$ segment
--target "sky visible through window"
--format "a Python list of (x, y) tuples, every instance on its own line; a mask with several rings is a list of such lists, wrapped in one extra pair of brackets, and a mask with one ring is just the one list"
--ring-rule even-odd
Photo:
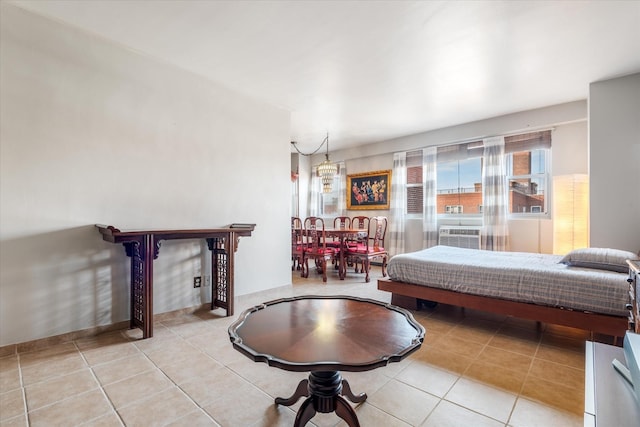
[(545, 173), (545, 151), (540, 149), (536, 150), (531, 150), (531, 174), (541, 174)]
[(474, 158), (464, 160), (438, 163), (437, 168), (437, 190), (450, 190), (460, 188), (473, 188), (475, 183), (481, 183), (481, 158)]

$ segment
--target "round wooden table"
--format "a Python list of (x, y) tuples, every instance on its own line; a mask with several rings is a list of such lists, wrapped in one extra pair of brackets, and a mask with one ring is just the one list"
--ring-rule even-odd
[(398, 362), (419, 348), (424, 340), (425, 330), (407, 310), (378, 301), (348, 296), (300, 296), (266, 302), (244, 311), (228, 330), (234, 348), (256, 362), (262, 362), (287, 371), (310, 372), (308, 379), (302, 380), (291, 397), (275, 399), (275, 403), (287, 406), (293, 405), (303, 396), (307, 398), (300, 407), (293, 427), (302, 427), (318, 412), (325, 413), (334, 412), (351, 427), (360, 426), (356, 414), (344, 397), (355, 403), (364, 402), (367, 397), (365, 393), (354, 395), (347, 381), (342, 378), (341, 371), (359, 372), (385, 366), (391, 362)]

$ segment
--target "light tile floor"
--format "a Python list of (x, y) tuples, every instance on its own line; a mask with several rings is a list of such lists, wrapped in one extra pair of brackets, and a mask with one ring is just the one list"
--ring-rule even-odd
[[(232, 348), (226, 329), (236, 317), (226, 318), (223, 309), (165, 318), (156, 322), (153, 339), (141, 340), (140, 330), (124, 330), (54, 345), (38, 350), (18, 353), (0, 358), (0, 426), (291, 426), (302, 400), (291, 407), (276, 406), (273, 401), (276, 396), (288, 397), (305, 374), (288, 372), (253, 362)], [(583, 332), (546, 325), (539, 329), (531, 322), (441, 305), (413, 313), (427, 330), (424, 346), (407, 359), (369, 372), (344, 373), (355, 393), (366, 392), (369, 399), (355, 408), (362, 427), (381, 426), (567, 427), (581, 426), (584, 401), (584, 342), (587, 337)], [(371, 283), (364, 283), (363, 275), (351, 273), (341, 282), (332, 271), (326, 285), (313, 272), (309, 279), (301, 279), (296, 271), (292, 273), (292, 285), (262, 293), (237, 297), (236, 312), (272, 299), (307, 294), (354, 295), (390, 302), (390, 295), (375, 288), (380, 268), (374, 266)], [(334, 414), (317, 414), (308, 425), (322, 427), (346, 425)]]

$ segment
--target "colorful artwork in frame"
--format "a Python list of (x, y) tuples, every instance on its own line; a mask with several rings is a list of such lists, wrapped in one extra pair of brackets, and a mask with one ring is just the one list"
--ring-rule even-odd
[(385, 170), (371, 172), (347, 175), (347, 193), (346, 197), (348, 210), (378, 210), (389, 209), (390, 203), (391, 175), (391, 170)]

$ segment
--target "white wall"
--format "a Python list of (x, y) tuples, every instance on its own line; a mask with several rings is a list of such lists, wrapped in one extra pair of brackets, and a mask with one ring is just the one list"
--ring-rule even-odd
[[(289, 218), (289, 178), (284, 172), (290, 164), (289, 113), (236, 94), (203, 78), (2, 2), (1, 24), (0, 171), (0, 346), (128, 320), (128, 261), (123, 247), (102, 241), (94, 223), (110, 224), (123, 229), (148, 228), (203, 228), (224, 226), (232, 222), (258, 223), (253, 237), (241, 239), (236, 257), (236, 295), (291, 284), (288, 240)], [(209, 302), (209, 288), (193, 289), (193, 277), (208, 271), (210, 254), (199, 241), (165, 242), (155, 263), (154, 312), (164, 312)]]
[(589, 134), (590, 156), (589, 163), (590, 185), (590, 246), (595, 247), (613, 247), (636, 252), (640, 250), (640, 72), (629, 76), (591, 83), (589, 95)]
[[(348, 174), (393, 168), (393, 152), (418, 149), (432, 145), (438, 145), (490, 136), (550, 127), (554, 129), (553, 136), (552, 175), (572, 173), (587, 173), (588, 166), (587, 157), (588, 150), (587, 139), (587, 102), (582, 100), (498, 117), (436, 130), (331, 153), (332, 161), (345, 160)], [(552, 219), (537, 219), (514, 219), (509, 222), (511, 237), (511, 251), (531, 252), (553, 253), (553, 226)], [(406, 251), (419, 250), (422, 244), (422, 226), (420, 220), (411, 219), (407, 222), (405, 247)], [(367, 215), (388, 215), (389, 211), (360, 211)], [(350, 216), (359, 215), (359, 211), (348, 211)], [(314, 164), (320, 161), (319, 157), (314, 159)]]

